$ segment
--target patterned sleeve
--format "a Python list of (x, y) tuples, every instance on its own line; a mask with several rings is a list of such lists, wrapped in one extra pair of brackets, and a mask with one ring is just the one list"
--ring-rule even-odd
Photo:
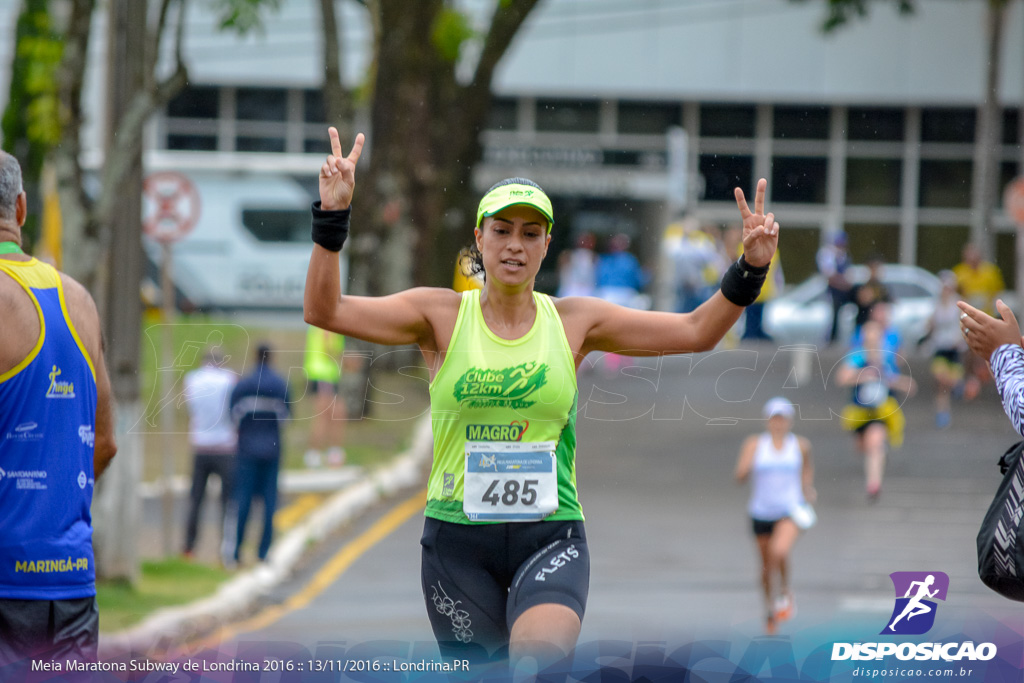
[(1005, 344), (996, 349), (992, 354), (990, 362), (997, 389), (1001, 398), (1006, 413), (1018, 433), (1024, 435), (1024, 348), (1016, 344)]

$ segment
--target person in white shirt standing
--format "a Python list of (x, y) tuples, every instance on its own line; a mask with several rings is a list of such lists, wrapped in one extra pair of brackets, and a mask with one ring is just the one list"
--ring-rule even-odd
[(810, 441), (791, 432), (795, 410), (793, 404), (785, 398), (777, 397), (769, 400), (764, 407), (764, 415), (767, 421), (767, 431), (748, 437), (741, 449), (735, 472), (737, 482), (751, 481), (751, 493), (748, 508), (762, 565), (761, 576), (767, 612), (766, 633), (774, 634), (778, 623), (795, 615), (795, 606), (789, 587), (788, 557), (800, 531), (810, 527), (815, 521), (813, 510), (809, 506), (815, 499)]
[(224, 366), (224, 359), (216, 348), (206, 350), (202, 366), (186, 374), (183, 398), (189, 412), (189, 440), (194, 453), (193, 471), (183, 555), (193, 557), (198, 534), (199, 518), (208, 480), (212, 473), (220, 479), (221, 493), (222, 561), (229, 565), (233, 550), (233, 535), (225, 531), (225, 524), (231, 523), (228, 516), (229, 505), (232, 500), (236, 466), (237, 432), (230, 417), (229, 404), (231, 392), (239, 377)]

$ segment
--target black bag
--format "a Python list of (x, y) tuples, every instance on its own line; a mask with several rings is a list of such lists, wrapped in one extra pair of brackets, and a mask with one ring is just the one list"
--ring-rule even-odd
[(1024, 527), (1021, 523), (1024, 512), (1024, 440), (1007, 449), (998, 462), (1003, 479), (983, 521), (977, 537), (978, 563), (979, 576), (985, 585), (1004, 596), (1017, 601), (1024, 601)]

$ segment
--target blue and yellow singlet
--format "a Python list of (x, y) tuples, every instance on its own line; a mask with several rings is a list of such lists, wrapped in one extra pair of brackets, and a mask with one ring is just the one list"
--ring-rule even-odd
[(0, 597), (12, 599), (55, 600), (89, 597), (95, 594), (95, 577), (90, 508), (94, 481), (93, 461), (97, 396), (94, 365), (71, 321), (58, 271), (38, 260), (18, 261), (0, 259), (0, 271), (10, 276), (30, 296), (40, 320), (40, 337), (28, 356), (8, 372), (0, 374), (0, 570)]

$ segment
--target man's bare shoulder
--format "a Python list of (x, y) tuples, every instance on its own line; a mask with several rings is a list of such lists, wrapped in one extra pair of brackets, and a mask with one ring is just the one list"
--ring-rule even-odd
[(60, 273), (61, 282), (69, 315), (72, 322), (91, 356), (95, 358), (101, 351), (101, 330), (97, 307), (93, 298), (86, 287), (70, 276), (64, 273)]
[(41, 331), (38, 312), (33, 304), (30, 296), (15, 280), (5, 273), (0, 272), (0, 315), (5, 323), (0, 326), (0, 374), (7, 372), (23, 361), (36, 345)]

